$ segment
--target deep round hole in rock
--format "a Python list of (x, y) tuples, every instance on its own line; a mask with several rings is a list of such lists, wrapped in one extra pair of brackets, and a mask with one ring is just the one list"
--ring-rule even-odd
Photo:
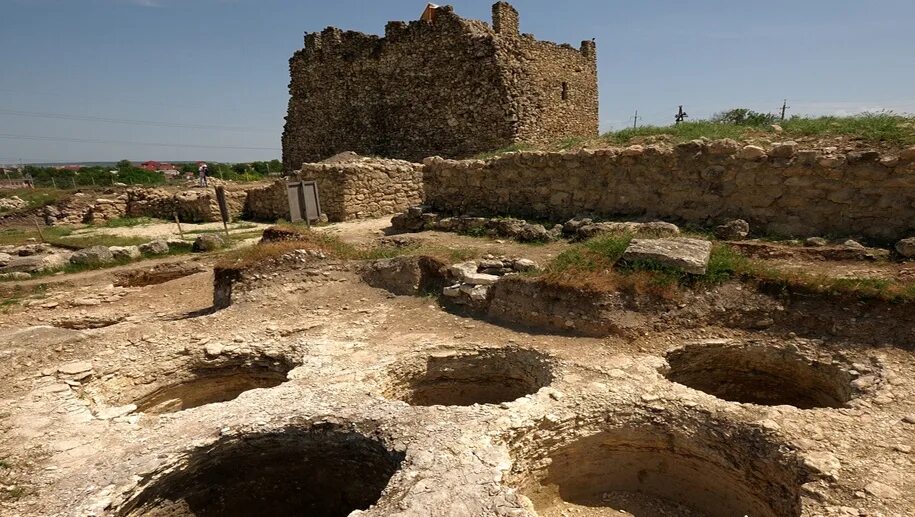
[(673, 350), (666, 355), (668, 366), (664, 374), (669, 380), (707, 393), (728, 401), (764, 405), (790, 405), (801, 409), (845, 407), (855, 394), (852, 384), (853, 375), (839, 363), (810, 359), (793, 349), (757, 344), (745, 345), (715, 344), (711, 345), (692, 345)]
[(517, 453), (524, 472), (513, 474), (514, 483), (531, 501), (540, 517), (631, 515), (637, 517), (795, 517), (801, 515), (800, 488), (806, 479), (794, 459), (783, 456), (777, 444), (766, 440), (759, 433), (729, 430), (726, 434), (715, 428), (677, 430), (676, 424), (654, 423), (608, 430), (563, 444), (562, 437), (552, 438), (552, 443)]
[(392, 476), (400, 467), (404, 454), (388, 447), (381, 440), (352, 431), (330, 428), (290, 429), (280, 432), (223, 438), (211, 446), (196, 450), (141, 489), (114, 513), (120, 516), (160, 516), (165, 517), (206, 516), (303, 515), (318, 517), (344, 517), (356, 510), (364, 510), (377, 503)]
[(229, 361), (208, 365), (198, 365), (185, 374), (176, 374), (174, 382), (162, 386), (136, 400), (137, 411), (152, 414), (170, 413), (214, 403), (230, 401), (249, 390), (275, 387), (287, 381), (287, 373), (297, 365), (284, 360), (270, 360), (263, 357), (255, 360), (239, 361)]
[(541, 388), (549, 385), (553, 381), (552, 367), (548, 356), (537, 351), (514, 347), (484, 349), (474, 352), (459, 352), (435, 355), (409, 361), (391, 373), (394, 380), (386, 395), (390, 398), (402, 400), (412, 405), (423, 406), (441, 405), (446, 406), (466, 406), (474, 404), (495, 404), (512, 401), (536, 392)]

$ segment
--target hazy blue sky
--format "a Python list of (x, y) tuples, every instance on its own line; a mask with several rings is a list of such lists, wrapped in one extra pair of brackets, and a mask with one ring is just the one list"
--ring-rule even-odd
[[(302, 44), (303, 33), (330, 25), (380, 34), (387, 20), (417, 19), (425, 4), (420, 0), (333, 0), (0, 0), (0, 161), (77, 161), (131, 159), (242, 161), (278, 157), (287, 99), (288, 59)], [(841, 114), (883, 109), (915, 113), (915, 3), (911, 0), (775, 0), (747, 2), (736, 0), (573, 1), (519, 0), (513, 3), (521, 11), (522, 29), (544, 39), (575, 44), (595, 36), (598, 43), (602, 130), (626, 126), (637, 108), (644, 124), (668, 124), (679, 103), (695, 119), (738, 105), (773, 112), (787, 96), (792, 113)], [(455, 9), (464, 17), (490, 20), (490, 0), (454, 0)], [(121, 124), (84, 119), (95, 118), (164, 123), (160, 125)], [(72, 119), (42, 118), (34, 114), (68, 115)], [(71, 140), (13, 139), (9, 135)], [(137, 142), (175, 145), (149, 146)]]

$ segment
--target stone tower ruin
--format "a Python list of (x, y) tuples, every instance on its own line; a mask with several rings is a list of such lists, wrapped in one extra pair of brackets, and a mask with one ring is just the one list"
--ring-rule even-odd
[(463, 157), (520, 143), (540, 143), (573, 136), (592, 136), (598, 132), (598, 102), (595, 42), (584, 40), (579, 48), (536, 40), (532, 35), (519, 33), (519, 13), (505, 1), (493, 5), (492, 24), (458, 17), (450, 6), (429, 6), (417, 22), (388, 22), (383, 37), (332, 28), (305, 35), (305, 46), (290, 58), (290, 98), (283, 137), (284, 169), (296, 170), (305, 162), (318, 161), (343, 151), (354, 151), (360, 154), (416, 160), (429, 156)]

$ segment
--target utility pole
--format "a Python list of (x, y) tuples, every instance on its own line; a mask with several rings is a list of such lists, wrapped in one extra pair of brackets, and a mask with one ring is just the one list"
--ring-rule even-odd
[(637, 129), (638, 120), (639, 120), (638, 110), (636, 110), (633, 119), (633, 129)]
[(683, 107), (684, 106), (680, 105), (678, 111), (678, 112), (675, 116), (675, 124), (678, 124), (682, 122), (687, 118), (688, 118), (688, 114), (683, 111)]
[(781, 108), (781, 121), (784, 121), (786, 117), (786, 111), (791, 108), (787, 105), (787, 99), (785, 99)]

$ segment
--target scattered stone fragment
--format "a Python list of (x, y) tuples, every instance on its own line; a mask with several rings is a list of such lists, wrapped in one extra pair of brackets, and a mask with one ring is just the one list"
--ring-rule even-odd
[(93, 368), (92, 363), (88, 361), (79, 361), (75, 362), (67, 363), (58, 367), (58, 372), (65, 375), (76, 375), (91, 371)]
[(211, 234), (202, 234), (197, 237), (194, 242), (192, 248), (193, 252), (208, 252), (217, 250), (225, 247), (225, 242), (219, 235), (210, 233)]
[(453, 298), (461, 296), (461, 284), (456, 284), (451, 286), (447, 286), (443, 288), (443, 295), (447, 297)]
[(819, 237), (810, 237), (805, 240), (805, 246), (810, 247), (820, 247), (827, 246), (828, 242), (825, 238)]
[(844, 241), (843, 246), (850, 248), (857, 249), (863, 249), (866, 247), (865, 246), (854, 240), (851, 239)]
[(836, 478), (838, 471), (841, 470), (841, 463), (832, 453), (817, 451), (806, 454), (803, 459), (805, 467), (809, 468), (816, 473), (834, 478)]
[(563, 231), (568, 234), (567, 228), (572, 228), (574, 233), (569, 234), (575, 240), (586, 240), (605, 233), (622, 234), (629, 234), (639, 237), (649, 238), (666, 237), (673, 237), (680, 234), (680, 228), (673, 224), (659, 221), (642, 223), (638, 222), (610, 222), (588, 223), (579, 225), (571, 224), (571, 220), (564, 226)]
[(717, 238), (723, 240), (740, 240), (746, 238), (750, 230), (749, 224), (744, 219), (736, 219), (716, 227), (714, 233)]
[(482, 273), (475, 273), (464, 274), (462, 279), (464, 283), (472, 285), (491, 285), (498, 281), (499, 277), (495, 275)]
[(798, 147), (797, 143), (793, 141), (775, 143), (770, 150), (770, 155), (774, 157), (787, 159), (793, 157), (797, 151)]
[(753, 145), (748, 145), (740, 149), (737, 153), (737, 157), (741, 159), (748, 160), (760, 160), (766, 158), (766, 151), (761, 147)]
[(679, 269), (687, 273), (700, 275), (706, 273), (713, 243), (704, 240), (687, 238), (672, 238), (670, 239), (633, 239), (622, 256), (622, 260), (629, 262), (646, 261), (653, 261), (661, 264)]
[(908, 258), (915, 258), (915, 237), (903, 239), (896, 243), (895, 248), (898, 253), (902, 256)]
[(27, 280), (31, 279), (31, 274), (24, 272), (11, 272), (9, 273), (0, 273), (0, 280)]
[(163, 255), (169, 253), (169, 247), (166, 241), (161, 239), (159, 240), (155, 240), (148, 243), (143, 244), (139, 246), (139, 250), (144, 254), (151, 255)]
[(874, 481), (865, 486), (865, 491), (869, 494), (882, 499), (897, 499), (900, 495), (898, 490), (883, 483), (876, 481)]
[(109, 248), (104, 246), (93, 246), (75, 252), (70, 258), (71, 263), (79, 265), (87, 265), (94, 266), (113, 262), (114, 258), (113, 254)]
[(519, 271), (525, 272), (535, 270), (538, 268), (537, 264), (533, 260), (521, 258), (514, 261), (514, 268)]
[(134, 260), (142, 257), (142, 253), (140, 251), (138, 246), (113, 246), (109, 248), (115, 260), (121, 260), (125, 261), (130, 260)]
[(104, 408), (96, 413), (96, 418), (103, 420), (109, 420), (124, 416), (136, 411), (137, 407), (135, 404), (128, 404), (123, 406)]

